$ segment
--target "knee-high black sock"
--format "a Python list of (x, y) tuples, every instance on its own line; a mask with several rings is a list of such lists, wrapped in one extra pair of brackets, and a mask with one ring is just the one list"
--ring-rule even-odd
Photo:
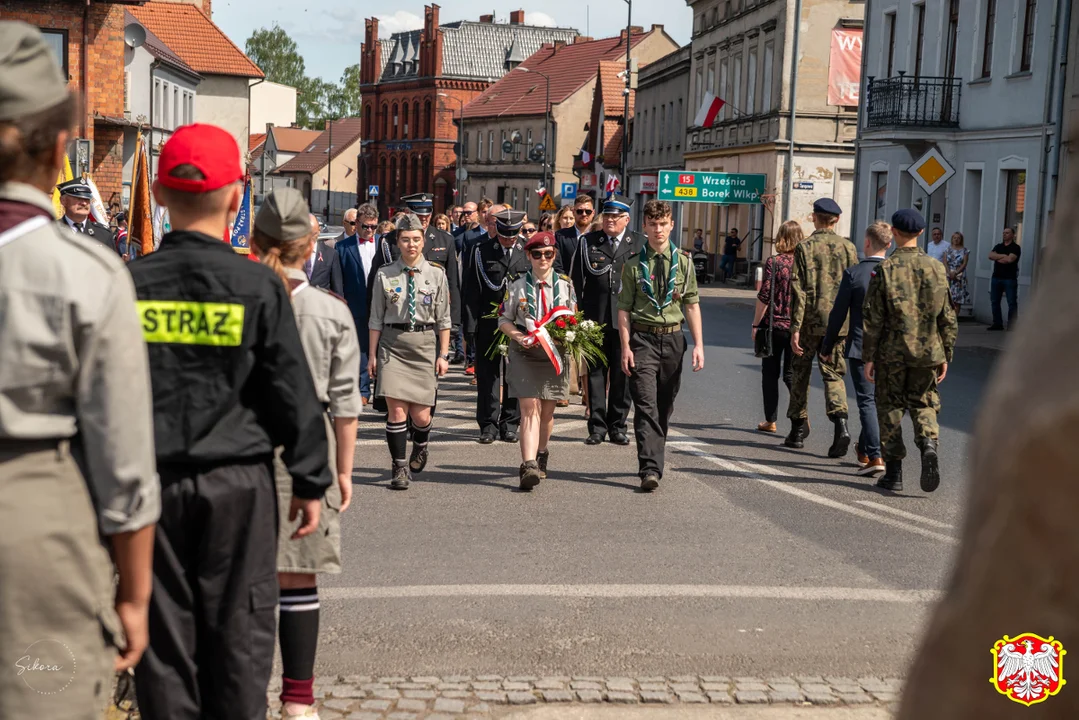
[(395, 465), (401, 465), (405, 464), (407, 440), (407, 422), (394, 423), (387, 421), (386, 426), (386, 437), (392, 460)]
[(433, 418), (426, 426), (422, 427), (415, 425), (413, 427), (413, 443), (415, 447), (426, 447), (428, 443), (433, 423)]
[(314, 705), (313, 688), (313, 671), (317, 647), (319, 626), (319, 603), (317, 587), (297, 589), (282, 589), (280, 597), (280, 614), (279, 633), (283, 670), (281, 701), (310, 705)]

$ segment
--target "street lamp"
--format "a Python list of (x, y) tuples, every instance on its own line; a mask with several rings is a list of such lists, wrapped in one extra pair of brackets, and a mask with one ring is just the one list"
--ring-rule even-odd
[(459, 186), (461, 182), (462, 156), (464, 151), (463, 134), (463, 109), (464, 103), (462, 99), (445, 93), (437, 93), (438, 97), (454, 100), (459, 104), (458, 143), (458, 152), (456, 153), (455, 192), (455, 204), (459, 204), (463, 200), (459, 196)]
[(631, 46), (632, 24), (632, 0), (624, 0), (628, 6), (627, 15), (626, 38), (626, 61), (624, 98), (623, 134), (621, 151), (622, 193), (628, 194), (628, 152), (629, 138), (628, 134), (629, 124), (629, 100), (631, 84)]
[(550, 113), (550, 80), (549, 76), (537, 70), (530, 69), (522, 65), (515, 68), (523, 72), (536, 74), (544, 78), (546, 86), (545, 111), (545, 122), (543, 139), (544, 143), (543, 164), (543, 183), (545, 192), (550, 193), (552, 190), (549, 180), (549, 162), (550, 144), (549, 135)]

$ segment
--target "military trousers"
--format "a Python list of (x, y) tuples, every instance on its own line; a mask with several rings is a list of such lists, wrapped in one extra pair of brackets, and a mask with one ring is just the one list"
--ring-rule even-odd
[(605, 327), (604, 332), (604, 340), (602, 349), (608, 361), (606, 366), (599, 364), (589, 368), (587, 381), (588, 391), (589, 415), (587, 423), (589, 434), (605, 435), (619, 432), (626, 433), (631, 399), (628, 379), (621, 369), (621, 341), (617, 327)]
[(901, 425), (904, 412), (909, 412), (913, 423), (916, 445), (921, 448), (923, 439), (939, 439), (938, 415), (940, 402), (937, 386), (937, 367), (908, 367), (902, 364), (890, 363), (878, 363), (875, 367), (875, 394), (878, 422), (880, 433), (882, 458), (886, 461), (902, 460), (906, 455)]
[(141, 717), (147, 720), (265, 720), (267, 709), (267, 690), (274, 656), (278, 597), (277, 562), (277, 496), (270, 457), (264, 460), (205, 468), (160, 465), (162, 512), (155, 536), (153, 589), (149, 614), (150, 645), (136, 670), (136, 689)]
[(792, 372), (789, 403), (787, 417), (793, 420), (808, 418), (808, 400), (813, 364), (816, 358), (824, 387), (826, 411), (829, 418), (847, 418), (848, 412), (845, 381), (846, 365), (841, 349), (845, 342), (845, 338), (838, 338), (829, 363), (817, 357), (823, 340), (822, 336), (808, 336), (802, 335), (799, 340), (804, 353), (800, 356), (794, 355), (792, 359)]
[(0, 676), (0, 720), (44, 719), (101, 720), (110, 697), (119, 621), (113, 610), (113, 570), (106, 551), (99, 541), (97, 520), (86, 481), (70, 454), (67, 441), (0, 441), (0, 645), (4, 661)]
[[(632, 332), (629, 345), (634, 355), (634, 368), (628, 382), (635, 410), (634, 419), (634, 431), (638, 455), (639, 475), (652, 471), (662, 476), (665, 458), (665, 446), (669, 422), (681, 381), (683, 357), (687, 347), (685, 336), (680, 332), (661, 335), (643, 332)], [(617, 372), (624, 375), (619, 367)]]
[(478, 322), (475, 337), (476, 350), (475, 365), (475, 375), (478, 395), (477, 402), (476, 419), (481, 432), (496, 433), (503, 437), (508, 431), (517, 432), (520, 422), (520, 412), (518, 399), (510, 397), (506, 376), (504, 358), (497, 356), (493, 359), (487, 356), (488, 350), (499, 332), (496, 320), (485, 319)]

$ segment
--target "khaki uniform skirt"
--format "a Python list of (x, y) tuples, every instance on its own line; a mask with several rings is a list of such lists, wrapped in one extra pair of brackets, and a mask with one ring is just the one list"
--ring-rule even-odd
[(341, 573), (340, 548), (340, 529), (339, 516), (342, 499), (340, 487), (337, 480), (335, 435), (328, 415), (324, 415), (329, 449), (329, 465), (333, 479), (323, 498), (318, 528), (308, 536), (294, 541), (291, 536), (300, 525), (300, 519), (290, 522), (288, 518), (292, 495), (292, 479), (281, 459), (281, 448), (275, 453), (274, 466), (278, 500), (279, 522), (277, 565), (278, 572), (313, 574), (337, 574)]
[(542, 347), (535, 345), (530, 348), (524, 348), (518, 343), (511, 340), (509, 344), (507, 375), (510, 398), (534, 398), (551, 401), (567, 400), (569, 392), (569, 369), (570, 363), (568, 357), (563, 356), (563, 369), (561, 374), (556, 374), (555, 369)]
[(436, 367), (437, 343), (435, 329), (413, 332), (385, 327), (381, 335), (378, 348), (376, 390), (376, 395), (423, 406), (434, 406), (437, 387)]

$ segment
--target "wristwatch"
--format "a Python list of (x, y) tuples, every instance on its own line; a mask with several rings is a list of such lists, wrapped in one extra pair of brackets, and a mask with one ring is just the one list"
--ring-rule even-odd
[(442, 353), (439, 357), (444, 360), (448, 361), (451, 358), (452, 354), (451, 352)]

